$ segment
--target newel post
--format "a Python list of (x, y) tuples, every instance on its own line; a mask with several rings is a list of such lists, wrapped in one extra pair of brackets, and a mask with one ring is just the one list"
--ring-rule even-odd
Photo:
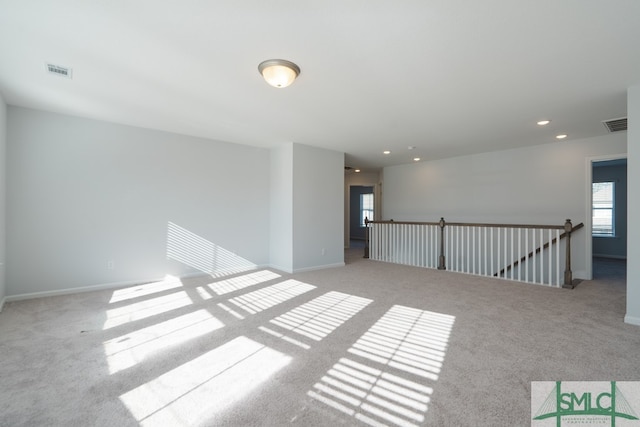
[(444, 249), (444, 232), (445, 222), (444, 218), (441, 217), (441, 218), (438, 225), (439, 225), (440, 229), (440, 252), (438, 265), (437, 269), (440, 270), (446, 270), (445, 260)]
[(369, 222), (368, 217), (365, 217), (364, 224), (365, 222), (365, 241), (364, 254), (363, 258), (369, 258)]
[(571, 234), (573, 227), (570, 219), (567, 219), (564, 225), (564, 229), (566, 234), (566, 256), (564, 277), (564, 281), (563, 288), (568, 288), (572, 289), (574, 288), (573, 284), (571, 266)]

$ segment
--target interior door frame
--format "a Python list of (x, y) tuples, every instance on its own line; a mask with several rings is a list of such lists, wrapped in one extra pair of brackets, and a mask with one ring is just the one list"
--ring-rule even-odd
[(585, 222), (584, 220), (585, 226), (588, 236), (585, 240), (585, 251), (586, 255), (585, 266), (587, 276), (586, 280), (592, 280), (593, 276), (593, 249), (592, 226), (592, 194), (593, 172), (593, 163), (614, 160), (627, 159), (627, 153), (616, 154), (601, 156), (586, 157), (586, 191)]
[(348, 185), (345, 207), (345, 223), (344, 227), (345, 231), (345, 248), (350, 248), (350, 240), (351, 232), (350, 228), (351, 211), (350, 207), (351, 193), (351, 187), (373, 187), (374, 201), (374, 216), (373, 220), (379, 219), (381, 214), (381, 187), (380, 183), (371, 183), (364, 182), (360, 183), (354, 183)]

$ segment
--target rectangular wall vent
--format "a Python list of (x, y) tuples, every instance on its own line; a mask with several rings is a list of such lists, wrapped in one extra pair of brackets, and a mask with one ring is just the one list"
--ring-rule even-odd
[(70, 68), (60, 66), (48, 63), (46, 64), (47, 68), (47, 71), (51, 74), (52, 74), (71, 79), (72, 77), (72, 69)]
[(602, 122), (610, 133), (613, 132), (626, 131), (627, 129), (627, 119), (625, 116), (624, 118), (612, 119), (604, 121)]

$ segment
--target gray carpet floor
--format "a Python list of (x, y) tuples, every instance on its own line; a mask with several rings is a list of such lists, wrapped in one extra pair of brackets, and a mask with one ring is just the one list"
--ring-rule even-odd
[(0, 317), (0, 426), (283, 426), (383, 425), (396, 426), (531, 426), (531, 381), (640, 380), (640, 327), (625, 324), (625, 277), (620, 265), (603, 263), (603, 272), (572, 291), (364, 260), (360, 250), (348, 250), (345, 267), (291, 275), (271, 270), (252, 271), (225, 277), (206, 276), (147, 284), (118, 289), (7, 303)]

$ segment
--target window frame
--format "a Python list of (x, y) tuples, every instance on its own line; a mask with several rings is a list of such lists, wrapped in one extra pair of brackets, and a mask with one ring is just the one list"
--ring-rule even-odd
[[(612, 238), (616, 237), (616, 199), (615, 195), (616, 189), (616, 182), (613, 180), (603, 180), (592, 183), (591, 202), (591, 208), (592, 220), (591, 229), (593, 237), (604, 238)], [(611, 191), (610, 207), (597, 207), (594, 199), (594, 195), (596, 192), (595, 188), (597, 184), (610, 184), (611, 188), (610, 193)], [(595, 228), (595, 213), (598, 211), (610, 211), (610, 215), (611, 219), (610, 224), (610, 232), (603, 232), (601, 228), (597, 230)], [(609, 201), (605, 201), (601, 203), (606, 203)]]
[[(369, 220), (373, 220), (374, 212), (374, 193), (361, 193), (360, 196), (360, 222), (359, 226), (362, 228), (366, 227), (364, 222), (366, 216)], [(365, 199), (371, 199), (366, 201)]]

